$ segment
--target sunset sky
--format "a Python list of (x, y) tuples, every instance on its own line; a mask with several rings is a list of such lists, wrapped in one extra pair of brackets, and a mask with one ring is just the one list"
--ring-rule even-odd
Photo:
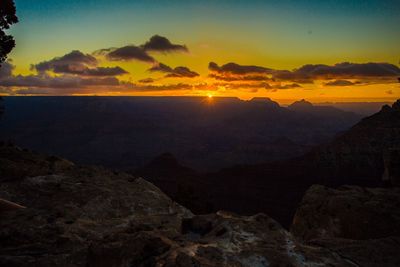
[(235, 96), (245, 99), (263, 96), (282, 102), (305, 98), (314, 102), (331, 101), (390, 101), (400, 97), (399, 69), (400, 51), (400, 0), (362, 0), (232, 1), (189, 1), (67, 0), (16, 0), (17, 12), (20, 22), (12, 27), (10, 33), (15, 37), (17, 45), (0, 70), (0, 93), (6, 95), (196, 95)]

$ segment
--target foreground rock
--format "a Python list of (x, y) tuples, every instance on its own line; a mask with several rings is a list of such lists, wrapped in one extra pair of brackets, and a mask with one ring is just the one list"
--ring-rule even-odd
[[(124, 173), (111, 172), (101, 168), (76, 166), (62, 159), (52, 158), (8, 146), (0, 149), (0, 161), (9, 163), (0, 165), (1, 176), (0, 197), (7, 208), (0, 211), (0, 266), (17, 267), (23, 266), (100, 267), (147, 267), (151, 266), (164, 267), (180, 266), (213, 267), (314, 266), (356, 266), (357, 262), (365, 262), (365, 266), (391, 266), (396, 261), (389, 257), (383, 258), (398, 248), (398, 241), (394, 239), (386, 240), (376, 240), (375, 247), (361, 243), (341, 242), (337, 239), (319, 240), (305, 244), (298, 241), (275, 221), (266, 215), (240, 216), (226, 212), (195, 216), (187, 209), (174, 202), (151, 183)], [(383, 256), (371, 258), (371, 252)], [(54, 163), (59, 161), (63, 163), (54, 168)], [(33, 175), (28, 174), (31, 167)]]
[[(249, 217), (243, 217), (221, 212), (217, 214), (193, 216), (191, 212), (170, 199), (156, 187), (143, 179), (94, 167), (80, 167), (63, 160), (26, 151), (10, 146), (5, 146), (0, 149), (0, 162), (8, 164), (0, 164), (1, 174), (0, 196), (5, 207), (0, 214), (0, 266), (69, 266), (116, 266), (301, 266), (308, 264), (330, 264), (346, 266), (346, 261), (324, 249), (316, 247), (304, 247), (293, 239), (291, 235), (276, 222), (267, 216), (262, 214)], [(33, 175), (29, 176), (29, 169)]]
[(344, 186), (337, 189), (333, 189), (318, 185), (314, 185), (307, 192), (296, 213), (291, 230), (292, 234), (299, 240), (308, 245), (322, 247), (337, 254), (358, 266), (400, 266), (400, 258), (399, 254), (400, 248), (400, 188), (364, 188), (356, 186)]
[(313, 185), (306, 193), (296, 213), (291, 230), (297, 237), (303, 240), (309, 240), (319, 238), (373, 239), (374, 238), (382, 238), (390, 236), (400, 236), (400, 196), (400, 188), (364, 188), (356, 186), (344, 186), (337, 189), (333, 189), (323, 186)]
[[(94, 167), (78, 167), (66, 161), (33, 153), (9, 146), (0, 148), (0, 182), (0, 198), (27, 207), (23, 209), (13, 209), (9, 211), (0, 213), (0, 266), (86, 266), (87, 253), (91, 243), (121, 229), (133, 229), (164, 228), (175, 232), (179, 231), (182, 218), (188, 218), (193, 215), (190, 211), (174, 202), (156, 187), (140, 178), (136, 178), (123, 173), (117, 173)], [(33, 175), (29, 177), (29, 169)]]
[(327, 249), (314, 246), (304, 246), (296, 242), (290, 233), (283, 229), (277, 222), (265, 215), (261, 214), (249, 217), (239, 216), (224, 212), (220, 212), (216, 214), (197, 216), (183, 221), (181, 234), (176, 235), (170, 232), (156, 231), (129, 232), (125, 231), (105, 238), (91, 247), (89, 253), (88, 266), (163, 266), (167, 267), (179, 266), (183, 267), (190, 266), (206, 266), (210, 267), (229, 266), (257, 267), (270, 266), (352, 266), (347, 260), (331, 252)]

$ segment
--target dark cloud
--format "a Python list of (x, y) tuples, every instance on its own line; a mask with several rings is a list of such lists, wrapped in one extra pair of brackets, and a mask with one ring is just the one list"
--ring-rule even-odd
[(72, 70), (78, 70), (83, 69), (88, 67), (86, 66), (96, 66), (98, 62), (96, 58), (91, 55), (83, 53), (77, 50), (75, 50), (61, 57), (56, 57), (51, 60), (42, 62), (31, 67), (39, 72), (43, 72), (47, 71), (60, 69), (61, 70), (71, 69)]
[(17, 75), (19, 76), (14, 76), (1, 80), (1, 85), (5, 87), (30, 87), (53, 88), (77, 88), (89, 86), (97, 86), (101, 85), (108, 86), (114, 86), (119, 85), (118, 79), (114, 77), (100, 78), (84, 78), (76, 76), (68, 76), (66, 75), (54, 77), (46, 75), (27, 75), (29, 76)]
[(282, 70), (277, 70), (272, 74), (273, 79), (283, 81), (290, 81), (298, 83), (307, 84), (314, 83), (314, 82), (313, 78), (308, 75), (304, 75), (303, 73), (297, 73), (296, 71)]
[(152, 78), (145, 78), (140, 80), (137, 82), (144, 83), (153, 83), (155, 80)]
[(323, 84), (326, 86), (350, 86), (355, 84), (357, 84), (351, 81), (345, 80), (333, 80), (335, 81), (330, 81)]
[[(115, 49), (111, 49), (106, 55), (107, 59), (115, 61), (125, 61), (136, 60), (145, 62), (149, 63), (153, 63), (156, 62), (154, 58), (149, 55), (148, 55), (146, 51), (140, 47), (138, 47), (133, 45), (129, 45), (119, 48)], [(105, 48), (103, 51), (107, 51)]]
[(302, 88), (302, 86), (296, 83), (285, 84), (281, 84), (277, 83), (279, 84), (267, 84), (264, 88), (269, 91), (272, 92), (277, 92), (279, 90), (293, 89), (298, 88)]
[(185, 45), (173, 44), (165, 37), (157, 35), (154, 35), (145, 44), (141, 46), (142, 49), (146, 51), (154, 51), (167, 53), (170, 52), (188, 52), (188, 50), (186, 46)]
[(83, 53), (77, 50), (76, 50), (61, 57), (56, 57), (51, 60), (42, 62), (32, 66), (32, 68), (40, 73), (44, 73), (48, 71), (53, 71), (54, 73), (65, 74), (72, 74), (86, 76), (116, 76), (129, 73), (120, 67), (95, 67), (98, 63), (97, 59), (91, 55)]
[(275, 78), (286, 80), (305, 79), (303, 80), (316, 79), (335, 79), (358, 78), (368, 78), (372, 79), (377, 78), (394, 78), (400, 75), (400, 69), (395, 65), (387, 63), (353, 63), (346, 62), (333, 65), (315, 64), (317, 65), (309, 64), (305, 65), (293, 71), (277, 71), (274, 75)]
[(241, 65), (234, 63), (231, 62), (221, 66), (219, 66), (214, 62), (210, 62), (209, 65), (209, 70), (220, 74), (234, 74), (238, 75), (257, 74), (270, 74), (274, 72), (274, 70), (272, 69), (267, 68), (259, 66), (247, 65)]
[[(125, 81), (121, 81), (115, 77), (102, 77), (104, 73), (100, 74), (96, 73), (91, 73), (93, 77), (80, 76), (80, 75), (65, 74), (57, 76), (52, 76), (45, 72), (40, 72), (35, 75), (13, 75), (11, 71), (14, 67), (11, 63), (4, 63), (4, 67), (2, 70), (2, 75), (0, 79), (0, 93), (13, 94), (37, 94), (60, 95), (79, 93), (97, 93), (99, 90), (105, 92), (111, 92), (119, 91), (123, 92), (148, 91), (161, 91), (184, 90), (193, 90), (193, 85), (181, 83), (175, 84), (160, 85), (144, 84), (155, 82), (150, 78), (141, 80), (141, 84), (134, 84)], [(114, 68), (99, 68), (95, 70), (110, 73), (115, 73)], [(182, 71), (179, 67), (178, 71)]]
[(166, 65), (162, 63), (158, 63), (156, 64), (152, 67), (148, 69), (148, 71), (153, 72), (161, 72), (168, 73), (173, 72), (173, 69), (167, 65)]
[(400, 73), (400, 69), (395, 65), (387, 63), (350, 63), (346, 62), (333, 65), (315, 64), (308, 64), (294, 70), (280, 70), (268, 68), (260, 66), (246, 65), (240, 65), (233, 62), (220, 66), (213, 62), (209, 62), (209, 70), (212, 72), (209, 76), (219, 80), (231, 81), (250, 80), (254, 78), (267, 81), (290, 81), (299, 84), (313, 83), (316, 80), (324, 80), (335, 79), (342, 80), (355, 78), (358, 79), (368, 79), (372, 80), (385, 79), (392, 79), (397, 78)]
[(272, 79), (268, 77), (263, 75), (244, 75), (236, 76), (238, 75), (231, 76), (233, 75), (228, 76), (213, 74), (209, 74), (208, 76), (217, 80), (228, 81), (268, 81)]
[(324, 65), (305, 65), (296, 71), (299, 73), (305, 73), (313, 76), (314, 77), (327, 77), (331, 76), (338, 77), (392, 77), (400, 75), (400, 69), (396, 66), (392, 64), (386, 63), (361, 63), (363, 64), (345, 62), (343, 63), (339, 63), (332, 66)]
[(282, 84), (272, 86), (271, 88), (274, 89), (288, 89), (301, 88), (302, 86), (296, 83), (289, 83), (291, 84), (287, 84), (281, 85)]
[(125, 61), (136, 60), (149, 63), (154, 63), (157, 61), (147, 52), (154, 51), (167, 53), (176, 52), (188, 52), (187, 47), (183, 45), (173, 44), (166, 38), (158, 35), (154, 35), (151, 39), (141, 46), (129, 45), (119, 48), (110, 48), (97, 50), (92, 54), (97, 55), (105, 55), (107, 59), (114, 61)]
[(85, 67), (81, 68), (75, 68), (68, 65), (64, 65), (62, 66), (56, 66), (53, 70), (53, 72), (58, 73), (68, 74), (72, 74), (84, 76), (117, 76), (129, 73), (117, 65), (117, 67), (103, 67), (89, 68)]
[(187, 78), (193, 78), (199, 76), (199, 74), (193, 71), (188, 68), (183, 66), (179, 66), (175, 68), (172, 68), (162, 63), (158, 63), (158, 64), (149, 69), (149, 71), (154, 72), (160, 72), (167, 73), (165, 77)]
[(90, 76), (117, 76), (129, 73), (117, 65), (116, 67), (99, 67), (92, 69), (88, 69), (81, 73), (81, 75)]
[(199, 76), (199, 74), (193, 71), (186, 67), (182, 66), (175, 67), (173, 73), (170, 73), (165, 76), (167, 77), (184, 77), (191, 78)]

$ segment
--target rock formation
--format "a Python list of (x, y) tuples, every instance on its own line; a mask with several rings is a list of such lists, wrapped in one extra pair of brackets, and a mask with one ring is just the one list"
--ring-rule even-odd
[(363, 240), (393, 236), (400, 236), (400, 229), (396, 226), (400, 225), (400, 188), (367, 188), (355, 186), (344, 186), (334, 189), (319, 185), (313, 185), (306, 193), (295, 215), (291, 229), (295, 236), (303, 240), (308, 240), (320, 238), (343, 238), (350, 239)]
[(295, 215), (291, 231), (297, 240), (306, 245), (322, 247), (348, 260), (355, 266), (400, 266), (400, 232), (399, 228), (400, 222), (400, 188), (365, 188), (354, 186), (346, 186), (336, 189), (329, 188), (315, 184), (307, 192)]
[[(151, 183), (124, 173), (109, 171), (101, 168), (77, 166), (70, 162), (56, 157), (50, 157), (11, 146), (2, 146), (0, 150), (0, 167), (1, 175), (0, 197), (21, 208), (0, 210), (0, 266), (60, 266), (71, 267), (86, 266), (90, 267), (157, 266), (216, 266), (241, 266), (245, 267), (262, 266), (355, 266), (357, 262), (362, 262), (364, 266), (393, 266), (399, 262), (397, 256), (387, 256), (398, 248), (397, 238), (376, 239), (383, 236), (382, 227), (378, 235), (372, 234), (373, 241), (357, 242), (349, 238), (342, 242), (336, 238), (337, 233), (331, 229), (332, 224), (323, 224), (324, 220), (318, 218), (318, 213), (313, 217), (315, 229), (295, 230), (300, 225), (310, 225), (309, 218), (300, 216), (307, 213), (305, 206), (300, 208), (293, 229), (294, 235), (283, 228), (277, 222), (266, 215), (242, 216), (227, 212), (195, 216), (187, 209), (174, 202)], [(386, 199), (382, 199), (383, 193), (377, 192), (378, 197), (371, 197), (372, 213), (365, 209), (365, 217), (377, 215), (379, 205), (388, 205)], [(304, 244), (301, 235), (320, 237), (314, 233), (322, 232), (325, 226), (328, 238), (309, 240)], [(352, 192), (339, 206), (359, 198), (357, 194), (351, 198)], [(363, 236), (369, 236), (367, 225), (357, 233)], [(393, 229), (395, 221), (387, 220), (387, 229)], [(349, 218), (344, 211), (342, 216), (344, 226)], [(377, 259), (370, 255), (371, 251), (383, 255)], [(342, 231), (344, 236), (357, 231)], [(317, 198), (320, 190), (318, 186), (309, 192), (317, 191)], [(388, 197), (397, 199), (397, 191)], [(330, 197), (329, 189), (321, 189)], [(306, 196), (303, 203), (307, 203), (310, 196)], [(386, 232), (393, 236), (399, 232)], [(385, 213), (379, 216), (390, 216)], [(391, 216), (398, 216), (392, 212)]]
[(339, 184), (379, 185), (384, 171), (384, 158), (389, 150), (400, 150), (400, 99), (391, 106), (387, 105), (383, 106), (380, 112), (364, 119), (349, 130), (330, 143), (315, 150), (313, 155), (313, 160), (317, 162), (322, 170), (323, 174), (328, 174), (330, 182)]

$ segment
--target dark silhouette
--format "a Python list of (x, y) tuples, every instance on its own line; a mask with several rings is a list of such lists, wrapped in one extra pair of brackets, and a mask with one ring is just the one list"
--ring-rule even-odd
[(24, 97), (7, 97), (6, 110), (0, 130), (0, 138), (14, 140), (20, 145), (27, 148), (54, 154), (85, 164), (100, 164), (106, 167), (122, 169), (132, 169), (140, 167), (164, 152), (170, 152), (180, 160), (182, 164), (200, 170), (215, 170), (237, 164), (248, 164), (269, 162), (299, 156), (307, 152), (314, 146), (329, 141), (337, 134), (349, 128), (360, 120), (362, 116), (330, 107), (312, 106), (305, 111), (290, 110), (270, 100), (241, 101), (235, 98), (214, 98), (211, 104), (201, 97)]
[(17, 23), (18, 19), (16, 15), (16, 10), (15, 5), (13, 0), (2, 0), (0, 4), (0, 64), (6, 60), (7, 56), (12, 50), (15, 46), (15, 41), (12, 36), (5, 33), (5, 30), (9, 29), (11, 25)]

